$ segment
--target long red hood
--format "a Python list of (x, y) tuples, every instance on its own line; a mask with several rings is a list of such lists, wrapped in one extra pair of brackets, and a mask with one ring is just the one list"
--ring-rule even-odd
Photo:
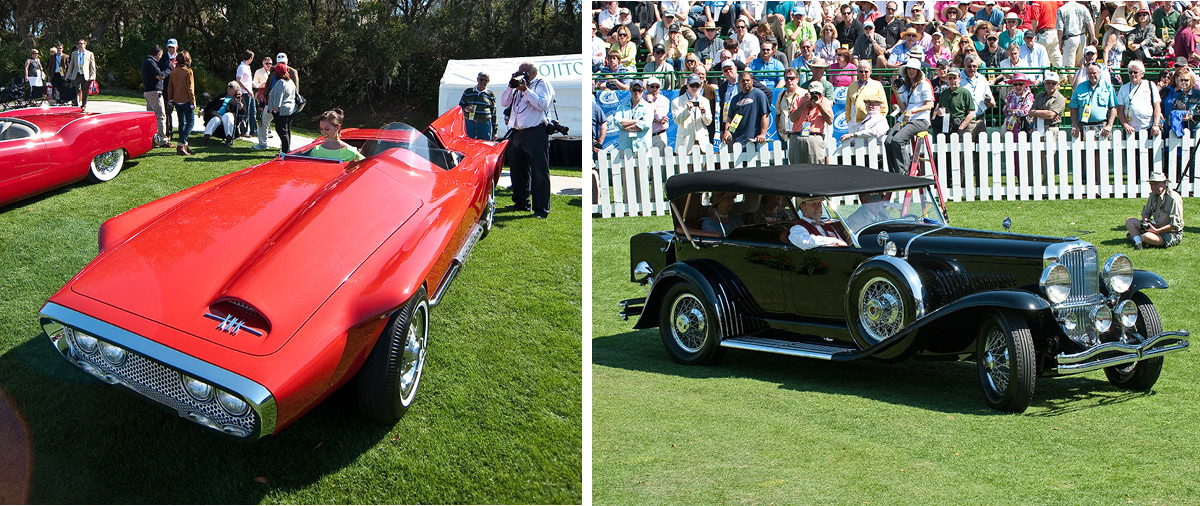
[[(392, 234), (424, 204), (384, 170), (371, 170), (375, 163), (369, 160), (350, 173), (344, 173), (342, 164), (276, 159), (195, 195), (170, 210), (125, 241), (105, 249), (93, 263), (78, 275), (70, 287), (74, 292), (222, 346), (253, 355), (267, 355), (280, 349), (338, 287)], [(220, 322), (205, 316), (216, 302), (230, 299), (249, 305), (266, 318), (268, 331), (261, 338), (246, 330), (233, 335), (217, 328)], [(371, 199), (378, 212), (365, 215), (361, 212), (363, 200)], [(160, 336), (167, 341), (185, 337)]]

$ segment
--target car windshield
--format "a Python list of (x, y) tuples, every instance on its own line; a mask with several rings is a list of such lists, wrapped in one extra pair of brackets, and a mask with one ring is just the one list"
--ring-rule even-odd
[(945, 219), (941, 211), (937, 197), (929, 191), (929, 186), (914, 189), (841, 196), (828, 199), (826, 207), (831, 218), (840, 219), (852, 235), (873, 224), (891, 221), (919, 222), (933, 224), (945, 224)]
[(405, 123), (390, 123), (381, 129), (385, 131), (400, 132), (400, 136), (390, 135), (388, 139), (373, 139), (366, 142), (360, 150), (364, 156), (370, 157), (392, 148), (400, 147), (412, 152), (445, 170), (453, 169), (462, 159), (462, 154), (454, 151), (445, 149), (437, 138), (429, 131), (424, 133)]

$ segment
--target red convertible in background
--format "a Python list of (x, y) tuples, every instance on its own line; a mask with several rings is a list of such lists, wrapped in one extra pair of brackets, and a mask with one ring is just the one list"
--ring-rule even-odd
[(0, 113), (0, 206), (5, 204), (87, 178), (95, 182), (109, 181), (119, 173), (126, 159), (139, 156), (150, 150), (157, 131), (154, 113), (144, 111), (106, 114), (86, 113), (74, 107), (45, 107), (12, 110)]
[(413, 403), (425, 363), (430, 308), (439, 302), (476, 243), (491, 227), (505, 144), (466, 138), (461, 110), (454, 108), (422, 132), (400, 123), (377, 130), (345, 129), (342, 138), (367, 156), (362, 161), (340, 162), (303, 156), (312, 145), (149, 203), (106, 221), (99, 231), (100, 254), (44, 304), (41, 323), (52, 344), (67, 360), (105, 382), (123, 385), (174, 410), (183, 417), (229, 435), (252, 440), (279, 431), (352, 379), (363, 414), (377, 421), (394, 424)]

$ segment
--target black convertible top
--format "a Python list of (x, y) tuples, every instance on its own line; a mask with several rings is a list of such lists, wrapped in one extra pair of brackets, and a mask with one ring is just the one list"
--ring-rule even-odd
[(716, 191), (813, 197), (824, 197), (915, 188), (933, 184), (934, 180), (849, 165), (797, 164), (762, 167), (697, 172), (680, 174), (670, 177), (666, 182), (666, 192), (669, 199), (673, 199), (693, 192)]

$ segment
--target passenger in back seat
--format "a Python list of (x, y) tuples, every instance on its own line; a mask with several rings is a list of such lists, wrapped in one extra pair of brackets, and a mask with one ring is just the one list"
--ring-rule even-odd
[(707, 216), (702, 220), (701, 225), (702, 230), (719, 234), (727, 235), (730, 230), (743, 225), (741, 217), (731, 212), (737, 195), (737, 192), (713, 192), (710, 198), (710, 208)]

